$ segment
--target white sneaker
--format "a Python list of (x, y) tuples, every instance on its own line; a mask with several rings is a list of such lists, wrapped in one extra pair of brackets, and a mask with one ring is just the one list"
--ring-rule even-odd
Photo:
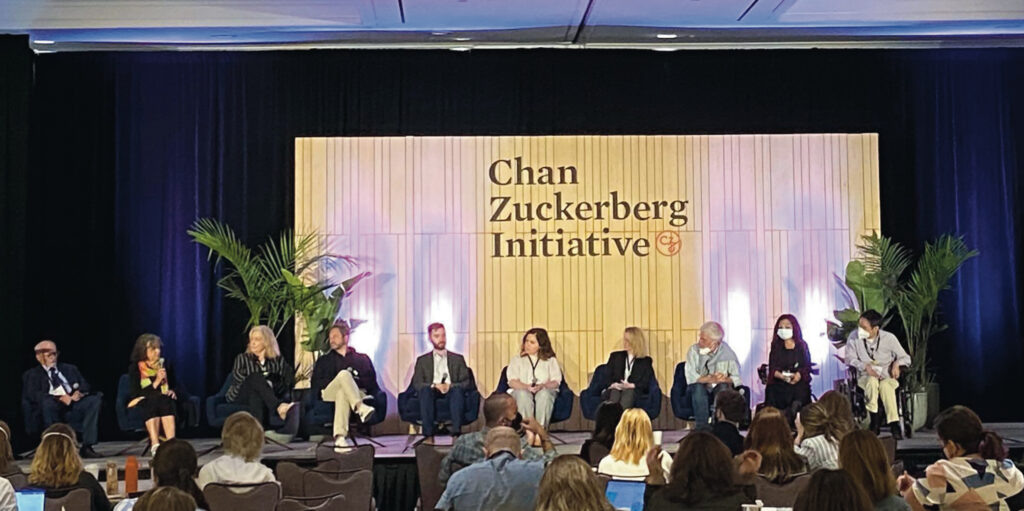
[(344, 436), (337, 436), (334, 441), (335, 447), (335, 452), (342, 453), (346, 452), (350, 446), (348, 439)]
[(357, 410), (357, 414), (361, 422), (365, 424), (372, 416), (375, 412), (374, 408), (364, 403), (360, 403)]
[(155, 457), (155, 455), (160, 445), (161, 444), (153, 444), (151, 447), (150, 451), (150, 455), (151, 457)]

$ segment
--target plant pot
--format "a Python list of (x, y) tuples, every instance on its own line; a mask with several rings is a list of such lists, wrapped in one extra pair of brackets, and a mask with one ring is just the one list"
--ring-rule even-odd
[(923, 428), (927, 422), (928, 410), (928, 392), (924, 391), (925, 392), (915, 392), (911, 395), (913, 415), (912, 422), (912, 427), (913, 431), (917, 431)]
[(925, 427), (932, 429), (933, 427), (934, 421), (940, 411), (940, 402), (939, 383), (933, 382), (927, 385), (926, 390), (928, 397), (928, 407), (927, 418)]

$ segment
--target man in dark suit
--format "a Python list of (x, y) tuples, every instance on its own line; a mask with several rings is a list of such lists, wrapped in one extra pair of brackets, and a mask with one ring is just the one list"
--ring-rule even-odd
[(452, 434), (459, 435), (461, 431), (465, 402), (465, 388), (471, 384), (470, 373), (463, 356), (446, 350), (446, 334), (444, 325), (440, 323), (432, 323), (427, 328), (429, 338), (433, 346), (432, 351), (419, 357), (416, 362), (411, 386), (416, 390), (421, 413), (422, 427), (422, 434), (427, 437), (433, 436), (435, 432), (436, 402), (446, 395), (452, 422)]
[(27, 405), (26, 420), (41, 424), (40, 431), (54, 423), (63, 422), (67, 423), (80, 433), (83, 441), (80, 453), (83, 458), (97, 458), (102, 457), (92, 449), (97, 442), (97, 424), (102, 401), (102, 393), (90, 394), (90, 385), (75, 365), (58, 363), (59, 352), (53, 341), (45, 340), (35, 346), (35, 356), (40, 365), (23, 373), (23, 400)]

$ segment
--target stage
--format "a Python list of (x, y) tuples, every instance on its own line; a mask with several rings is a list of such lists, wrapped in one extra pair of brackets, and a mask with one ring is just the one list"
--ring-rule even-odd
[[(379, 509), (389, 511), (406, 511), (414, 509), (419, 490), (413, 444), (419, 437), (407, 435), (385, 435), (372, 438), (383, 446), (375, 446), (374, 493)], [(931, 430), (923, 430), (914, 434), (913, 438), (901, 440), (897, 443), (897, 459), (902, 460), (907, 470), (913, 474), (922, 472), (926, 465), (943, 457), (937, 435)], [(272, 468), (280, 461), (290, 461), (303, 465), (314, 465), (317, 442), (297, 441), (287, 445), (290, 449), (267, 443), (263, 452), (263, 462)], [(1002, 436), (1012, 459), (1020, 459), (1024, 454), (1024, 423), (991, 423), (984, 426)], [(86, 465), (97, 464), (100, 468), (100, 481), (106, 480), (102, 470), (108, 461), (114, 461), (123, 469), (127, 454), (139, 454), (141, 446), (124, 455), (113, 455), (135, 443), (133, 442), (103, 442), (94, 447), (98, 453), (111, 456), (100, 459), (82, 460)], [(583, 442), (590, 436), (590, 432), (553, 432), (556, 449), (560, 455), (578, 455)], [(222, 454), (218, 439), (187, 439), (201, 455), (199, 459), (200, 466), (211, 461)], [(663, 446), (669, 453), (674, 453), (678, 442), (689, 430), (663, 431)], [(148, 466), (150, 457), (140, 457), (140, 490), (150, 487)], [(451, 437), (440, 436), (435, 439), (435, 445), (451, 446)], [(31, 461), (30, 457), (15, 462), (26, 472)], [(359, 444), (367, 442), (360, 438)]]

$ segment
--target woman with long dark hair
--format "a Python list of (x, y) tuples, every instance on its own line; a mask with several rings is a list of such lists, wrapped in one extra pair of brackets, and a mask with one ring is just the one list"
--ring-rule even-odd
[(795, 452), (792, 432), (786, 420), (778, 409), (767, 407), (757, 413), (752, 422), (745, 440), (745, 449), (754, 450), (761, 454), (762, 460), (758, 474), (774, 484), (785, 484), (798, 476), (808, 472), (808, 466), (806, 460)]
[(792, 511), (872, 511), (873, 509), (866, 493), (853, 479), (848, 473), (842, 470), (833, 470), (823, 469), (815, 472), (805, 489), (798, 495)]
[(548, 428), (554, 404), (562, 378), (562, 373), (547, 331), (542, 328), (532, 328), (524, 334), (521, 342), (520, 353), (509, 362), (506, 371), (509, 387), (509, 393), (515, 398), (519, 411), (524, 418), (536, 418), (542, 427)]
[[(164, 443), (151, 463), (151, 470), (155, 486), (154, 490), (163, 487), (172, 487), (182, 491), (191, 496), (195, 503), (195, 508), (204, 509), (209, 509), (204, 497), (195, 480), (198, 473), (197, 453), (190, 443), (179, 439), (173, 439)], [(142, 499), (131, 498), (122, 501), (115, 506), (114, 511), (127, 511), (143, 507)]]
[(615, 431), (620, 421), (624, 411), (620, 403), (604, 402), (598, 408), (596, 413), (594, 430), (591, 438), (586, 440), (581, 448), (580, 455), (589, 465), (596, 465), (601, 459), (592, 459), (590, 455), (591, 446), (596, 444), (605, 447), (608, 452), (610, 452), (614, 442), (615, 436)]
[(561, 456), (554, 459), (547, 467), (541, 479), (538, 490), (537, 501), (534, 511), (615, 511), (606, 497), (597, 478), (589, 466), (580, 459), (572, 456)]
[(878, 437), (870, 430), (856, 430), (844, 436), (839, 447), (839, 465), (845, 471), (864, 489), (869, 499), (873, 503), (875, 511), (910, 511), (910, 506), (897, 493), (896, 482), (884, 447)]
[(765, 405), (780, 409), (792, 423), (797, 413), (802, 407), (811, 402), (811, 363), (808, 346), (802, 336), (802, 330), (796, 317), (790, 314), (784, 314), (778, 318), (775, 324), (769, 355), (768, 376), (765, 392)]
[(742, 486), (737, 484), (737, 473), (731, 453), (724, 443), (709, 432), (695, 431), (686, 435), (679, 444), (671, 469), (668, 483), (654, 493), (645, 509), (649, 511), (674, 511), (697, 510), (712, 511), (716, 510), (731, 511), (740, 509), (742, 504), (752, 504), (755, 491), (752, 486)]

